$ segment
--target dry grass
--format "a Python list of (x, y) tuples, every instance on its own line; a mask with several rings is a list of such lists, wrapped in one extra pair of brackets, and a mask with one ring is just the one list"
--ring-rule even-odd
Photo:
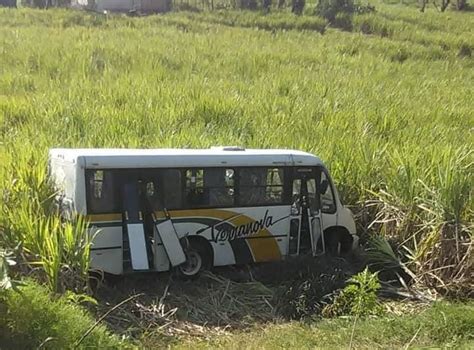
[(178, 336), (185, 334), (203, 337), (225, 333), (230, 330), (247, 328), (257, 323), (274, 321), (278, 318), (273, 304), (274, 300), (274, 291), (259, 282), (236, 282), (230, 279), (217, 275), (206, 273), (196, 282), (187, 282), (170, 279), (163, 279), (155, 280), (149, 277), (132, 281), (126, 280), (120, 282), (114, 287), (109, 287), (99, 290), (99, 297), (101, 301), (98, 313), (102, 314), (122, 300), (137, 292), (138, 296), (109, 315), (104, 319), (115, 332), (135, 337), (149, 335), (150, 332), (169, 337)]

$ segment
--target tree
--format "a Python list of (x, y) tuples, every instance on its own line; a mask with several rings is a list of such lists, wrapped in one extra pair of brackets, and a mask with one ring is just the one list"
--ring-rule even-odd
[(326, 19), (331, 23), (334, 22), (338, 13), (353, 13), (355, 10), (353, 0), (319, 0), (319, 1), (316, 7), (316, 13), (320, 16)]
[(467, 0), (457, 0), (456, 3), (456, 8), (458, 11), (462, 11), (467, 9)]
[(17, 5), (16, 0), (0, 0), (0, 6), (9, 7), (17, 7)]
[(302, 14), (303, 11), (305, 6), (305, 0), (292, 0), (292, 11), (293, 13), (298, 15)]

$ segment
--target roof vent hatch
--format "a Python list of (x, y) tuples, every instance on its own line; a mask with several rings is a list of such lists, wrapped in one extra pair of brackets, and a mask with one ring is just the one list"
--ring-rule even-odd
[(245, 148), (244, 148), (240, 146), (215, 146), (211, 147), (212, 150), (227, 151), (245, 151)]

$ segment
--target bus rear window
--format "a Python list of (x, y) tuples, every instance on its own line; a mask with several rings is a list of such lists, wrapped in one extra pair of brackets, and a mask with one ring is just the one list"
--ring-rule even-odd
[(114, 189), (113, 175), (111, 171), (97, 170), (88, 170), (86, 173), (87, 197), (88, 213), (105, 213), (114, 212), (114, 210), (117, 205), (117, 200)]

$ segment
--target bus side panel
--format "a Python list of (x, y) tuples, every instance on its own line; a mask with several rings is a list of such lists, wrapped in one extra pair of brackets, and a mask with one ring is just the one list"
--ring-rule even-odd
[(288, 235), (290, 223), (290, 206), (263, 206), (259, 207), (220, 209), (197, 209), (172, 211), (170, 214), (179, 236), (200, 236), (209, 241), (214, 251), (214, 265), (217, 266), (279, 260), (288, 254)]
[(193, 216), (176, 218), (181, 214), (174, 213), (175, 217), (172, 220), (179, 237), (189, 235), (190, 237), (197, 236), (204, 238), (210, 243), (214, 254), (214, 266), (223, 266), (236, 264), (233, 248), (229, 242), (217, 242), (212, 239), (213, 225), (218, 225), (222, 220), (214, 216), (219, 215), (215, 209), (214, 213), (210, 213), (209, 210), (193, 210)]
[(153, 246), (154, 262), (154, 267), (156, 271), (168, 271), (170, 268), (170, 262), (167, 255), (160, 237), (156, 229), (154, 231), (154, 242)]
[(122, 247), (123, 243), (122, 236), (122, 222), (101, 222), (99, 223), (91, 223), (88, 230), (92, 241), (91, 248), (91, 269), (95, 269), (114, 274), (123, 274), (123, 251)]
[(243, 214), (241, 218), (236, 218), (235, 223), (236, 227), (231, 234), (231, 239), (235, 235), (241, 238), (244, 233), (245, 240), (251, 252), (254, 262), (276, 261), (281, 259), (287, 255), (288, 245), (288, 236), (290, 224), (290, 206), (276, 206), (272, 207), (264, 207), (242, 208), (238, 211)]
[(79, 157), (75, 166), (75, 178), (74, 199), (74, 203), (76, 212), (80, 214), (85, 215), (87, 211), (86, 204), (85, 168), (85, 162), (83, 157)]
[(99, 270), (108, 273), (112, 274), (119, 275), (123, 273), (123, 256), (122, 249), (98, 249), (90, 251), (91, 259), (90, 266), (91, 270)]

